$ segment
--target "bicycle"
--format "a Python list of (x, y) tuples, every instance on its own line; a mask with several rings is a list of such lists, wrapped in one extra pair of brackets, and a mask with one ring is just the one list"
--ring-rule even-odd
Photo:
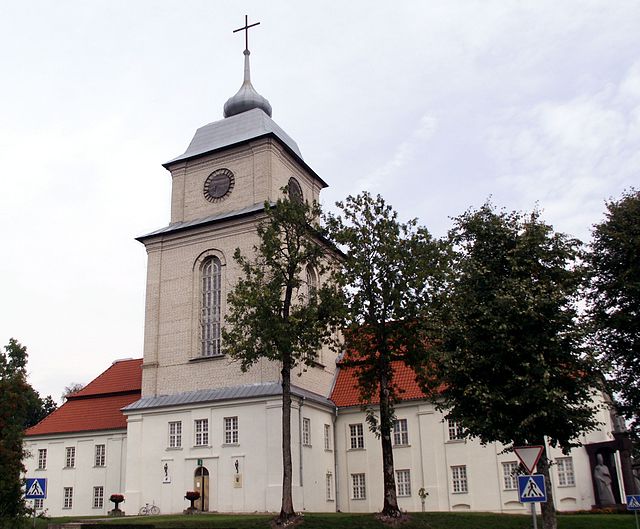
[(152, 504), (147, 503), (143, 506), (141, 507), (139, 511), (139, 515), (159, 515), (160, 511), (159, 507), (156, 506), (154, 501), (153, 500)]

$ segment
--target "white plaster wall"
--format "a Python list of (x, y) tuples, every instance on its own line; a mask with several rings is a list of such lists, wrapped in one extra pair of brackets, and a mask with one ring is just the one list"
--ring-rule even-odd
[[(42, 504), (50, 516), (104, 515), (114, 506), (109, 500), (110, 494), (123, 492), (125, 479), (124, 463), (127, 449), (127, 437), (124, 431), (104, 432), (49, 436), (34, 436), (26, 439), (25, 446), (30, 455), (24, 460), (27, 478), (47, 478), (47, 497)], [(104, 505), (102, 509), (93, 509), (93, 490), (95, 486), (104, 486)], [(106, 448), (106, 463), (104, 467), (95, 467), (95, 448), (96, 444), (104, 444)], [(63, 509), (63, 487), (73, 487), (73, 509)], [(76, 447), (75, 468), (65, 468), (66, 447)], [(45, 470), (38, 470), (38, 449), (47, 449), (47, 464)]]
[[(396, 417), (408, 419), (409, 447), (394, 447), (395, 470), (411, 469), (411, 496), (397, 498), (402, 510), (419, 511), (422, 505), (417, 491), (423, 486), (429, 494), (425, 502), (425, 509), (437, 511), (460, 511), (528, 512), (528, 508), (519, 503), (517, 491), (504, 489), (502, 462), (518, 461), (514, 453), (503, 453), (503, 445), (494, 443), (483, 446), (475, 439), (449, 441), (447, 429), (441, 413), (434, 410), (432, 405), (421, 402), (399, 404), (396, 410)], [(338, 507), (341, 511), (368, 512), (380, 510), (383, 504), (383, 495), (380, 441), (367, 429), (364, 412), (358, 407), (339, 410), (336, 427), (339, 490)], [(571, 450), (576, 482), (575, 486), (558, 487), (556, 466), (552, 467), (551, 475), (555, 505), (558, 510), (590, 509), (594, 502), (590, 467), (586, 451), (582, 446)], [(582, 437), (581, 442), (586, 443), (612, 440), (608, 410), (599, 410), (597, 416), (602, 423), (601, 428)], [(469, 493), (452, 493), (450, 466), (466, 465)], [(353, 423), (363, 423), (365, 430), (365, 450), (350, 450), (349, 425)], [(351, 473), (366, 473), (367, 498), (363, 500), (352, 500)], [(550, 459), (565, 457), (559, 449), (549, 448)]]
[[(178, 513), (189, 505), (183, 496), (187, 490), (194, 490), (194, 474), (200, 458), (209, 472), (209, 510), (221, 512), (252, 512), (279, 511), (281, 504), (282, 475), (281, 436), (281, 398), (221, 402), (128, 414), (129, 442), (132, 447), (127, 464), (126, 498), (128, 508), (137, 509), (146, 502), (155, 502), (163, 513)], [(294, 399), (291, 419), (294, 505), (297, 510), (333, 510), (333, 502), (326, 502), (324, 494), (324, 470), (333, 468), (333, 451), (325, 451), (322, 442), (322, 433), (317, 427), (312, 430), (313, 447), (302, 447), (302, 468), (300, 464), (300, 413), (311, 418), (313, 424), (321, 425), (332, 419), (332, 414), (321, 407), (310, 405), (306, 400), (300, 409), (299, 399)], [(224, 417), (238, 416), (239, 440), (238, 445), (225, 445), (223, 441)], [(209, 445), (202, 447), (194, 446), (194, 420), (203, 418), (209, 419)], [(169, 421), (182, 421), (182, 447), (177, 449), (168, 448), (168, 425)], [(234, 487), (237, 459), (242, 486)], [(168, 464), (169, 482), (165, 482), (163, 467)], [(322, 472), (322, 480), (317, 477), (319, 468)]]

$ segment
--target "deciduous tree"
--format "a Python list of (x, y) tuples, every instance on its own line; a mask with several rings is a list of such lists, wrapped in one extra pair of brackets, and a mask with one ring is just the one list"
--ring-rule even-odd
[(620, 199), (608, 201), (605, 221), (595, 226), (588, 256), (590, 282), (589, 301), (589, 313), (594, 332), (594, 345), (611, 377), (610, 381), (617, 401), (618, 409), (629, 422), (637, 440), (640, 435), (640, 220), (640, 191), (631, 190), (624, 193)]
[(396, 213), (379, 194), (376, 198), (366, 192), (338, 204), (342, 216), (328, 216), (327, 223), (330, 236), (346, 252), (338, 279), (347, 296), (345, 343), (345, 363), (354, 365), (357, 370), (362, 402), (378, 402), (379, 420), (373, 407), (367, 408), (367, 419), (371, 428), (381, 440), (383, 464), (384, 502), (382, 514), (394, 517), (400, 516), (396, 495), (392, 441), (392, 431), (394, 423), (394, 405), (400, 397), (394, 378), (393, 364), (397, 360), (414, 367), (422, 363), (425, 356), (428, 319), (424, 308), (430, 306), (432, 293), (436, 287), (442, 247), (440, 243), (434, 241), (426, 229), (418, 226), (416, 219), (401, 224)]
[[(291, 371), (299, 364), (312, 365), (320, 348), (331, 342), (335, 333), (332, 328), (338, 321), (341, 303), (338, 291), (332, 283), (330, 265), (334, 257), (328, 245), (322, 241), (317, 230), (317, 223), (320, 212), (318, 205), (282, 198), (275, 205), (265, 204), (265, 218), (257, 228), (259, 242), (253, 249), (253, 255), (244, 255), (237, 249), (234, 258), (242, 270), (242, 276), (228, 296), (230, 309), (226, 318), (227, 326), (223, 333), (225, 351), (240, 361), (243, 371), (263, 358), (278, 362), (281, 367), (282, 409), (283, 498), (279, 521), (284, 523), (295, 515), (292, 497), (291, 423)], [(317, 284), (308, 284), (308, 274), (316, 274), (319, 280)]]
[(28, 395), (31, 388), (26, 381), (26, 369), (27, 357), (26, 348), (19, 343), (15, 339), (11, 339), (8, 344), (0, 354), (0, 528), (5, 529), (15, 529), (22, 526), (26, 512), (22, 489), (23, 481), (21, 476), (24, 471), (22, 460), (24, 455), (23, 444), (23, 431), (29, 412), (29, 404)]
[[(454, 248), (449, 285), (440, 320), (442, 332), (434, 343), (426, 385), (438, 399), (437, 404), (452, 419), (460, 422), (470, 436), (478, 437), (484, 443), (497, 441), (509, 446), (527, 444), (552, 445), (567, 450), (575, 444), (578, 436), (596, 427), (592, 397), (596, 381), (593, 366), (582, 349), (583, 337), (577, 322), (577, 305), (583, 273), (579, 265), (579, 241), (557, 232), (541, 220), (538, 211), (527, 214), (499, 211), (488, 203), (477, 210), (471, 210), (456, 219), (449, 236)], [(549, 501), (542, 506), (545, 529), (555, 529), (556, 523), (549, 476), (549, 462), (545, 450), (537, 468), (545, 477)]]

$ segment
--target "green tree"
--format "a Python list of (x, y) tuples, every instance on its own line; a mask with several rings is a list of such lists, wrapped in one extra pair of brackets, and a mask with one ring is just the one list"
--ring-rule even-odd
[(351, 352), (345, 357), (344, 364), (356, 366), (362, 402), (378, 403), (379, 420), (372, 405), (367, 407), (367, 420), (372, 431), (380, 438), (383, 462), (384, 503), (382, 513), (387, 516), (397, 517), (401, 514), (397, 504), (391, 432), (394, 424), (394, 405), (401, 396), (394, 381), (393, 361), (401, 361), (412, 367), (419, 366), (426, 354), (427, 319), (423, 309), (431, 304), (431, 296), (436, 287), (443, 245), (433, 240), (426, 229), (417, 226), (417, 220), (401, 223), (396, 212), (380, 196), (374, 197), (365, 192), (337, 204), (341, 211), (341, 216), (328, 216), (327, 225), (331, 238), (346, 252), (338, 279), (346, 294), (346, 313), (345, 350)]
[(470, 436), (478, 437), (482, 443), (500, 442), (507, 446), (534, 444), (545, 446), (538, 468), (545, 477), (549, 501), (542, 504), (544, 527), (550, 529), (557, 527), (552, 496), (545, 439), (566, 451), (575, 445), (578, 435), (596, 428), (592, 396), (597, 383), (593, 366), (582, 349), (583, 335), (577, 322), (577, 309), (583, 272), (579, 265), (579, 242), (555, 231), (541, 220), (537, 210), (529, 214), (498, 211), (488, 202), (478, 210), (470, 210), (455, 220), (449, 238), (454, 247), (448, 291), (443, 301), (440, 320), (442, 332), (434, 342), (425, 382), (440, 409), (451, 419), (459, 422)]
[[(330, 264), (336, 257), (320, 237), (316, 227), (320, 212), (318, 205), (282, 198), (274, 205), (265, 202), (265, 218), (257, 228), (259, 243), (255, 246), (253, 256), (244, 256), (238, 248), (233, 257), (241, 268), (242, 276), (228, 297), (230, 309), (226, 317), (227, 328), (223, 332), (225, 352), (239, 360), (244, 371), (262, 358), (278, 362), (281, 366), (282, 414), (283, 495), (279, 522), (283, 523), (295, 516), (292, 498), (291, 424), (291, 371), (299, 364), (312, 365), (320, 348), (332, 342), (341, 307), (339, 292), (332, 283)], [(316, 273), (321, 282), (309, 284), (308, 277)]]
[(0, 354), (0, 477), (0, 522), (2, 529), (14, 529), (22, 526), (26, 512), (22, 489), (23, 481), (21, 476), (24, 471), (22, 460), (24, 455), (23, 444), (23, 429), (29, 414), (29, 406), (28, 393), (30, 389), (26, 379), (26, 369), (27, 357), (26, 348), (19, 343), (15, 339), (11, 339), (8, 344)]
[(25, 429), (35, 425), (57, 409), (57, 405), (50, 395), (44, 398), (41, 398), (38, 392), (29, 385), (26, 396), (28, 403), (28, 413), (24, 425)]
[(640, 192), (633, 189), (624, 193), (619, 200), (607, 202), (606, 220), (595, 226), (588, 256), (590, 282), (589, 301), (589, 313), (594, 332), (594, 343), (597, 351), (604, 362), (606, 371), (611, 375), (610, 383), (616, 397), (618, 410), (630, 421), (631, 428), (637, 440), (640, 435), (640, 356)]

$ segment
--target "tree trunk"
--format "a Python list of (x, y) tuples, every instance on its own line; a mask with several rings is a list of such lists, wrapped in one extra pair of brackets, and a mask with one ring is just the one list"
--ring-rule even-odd
[(547, 454), (546, 442), (542, 441), (540, 443), (544, 448), (537, 466), (538, 472), (542, 474), (544, 477), (547, 499), (547, 503), (541, 503), (542, 519), (544, 529), (557, 529), (557, 524), (556, 513), (554, 505), (552, 484), (550, 478), (550, 463)]
[(290, 382), (291, 360), (289, 356), (285, 355), (281, 372), (282, 378), (282, 443), (283, 477), (282, 501), (280, 514), (277, 520), (281, 523), (285, 522), (290, 519), (295, 515), (292, 497), (292, 467), (291, 444), (291, 387)]
[(380, 388), (379, 392), (380, 406), (380, 428), (382, 452), (383, 476), (383, 488), (384, 501), (382, 513), (387, 516), (396, 517), (400, 516), (400, 512), (397, 501), (391, 433), (392, 429), (388, 382), (385, 370), (383, 368), (380, 377)]

